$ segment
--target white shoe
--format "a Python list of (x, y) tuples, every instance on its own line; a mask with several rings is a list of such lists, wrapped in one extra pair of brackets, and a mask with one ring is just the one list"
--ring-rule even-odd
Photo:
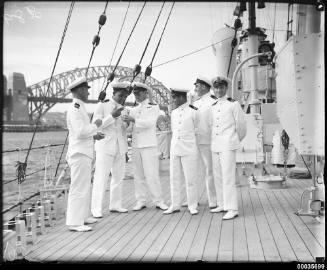
[[(186, 201), (184, 202), (183, 202), (181, 206), (183, 207), (187, 207), (188, 205), (187, 201)], [(198, 202), (197, 205), (198, 206), (201, 204)]]
[(91, 231), (92, 229), (92, 227), (83, 225), (78, 225), (80, 226), (71, 226), (70, 225), (69, 230), (73, 231), (82, 232)]
[(139, 202), (137, 202), (133, 209), (133, 211), (138, 211), (144, 208), (146, 208), (146, 207), (145, 203)]
[(156, 208), (163, 210), (167, 210), (168, 208), (168, 207), (164, 202), (160, 202), (156, 204)]
[(93, 217), (89, 217), (85, 219), (84, 224), (92, 224), (97, 222), (98, 220), (95, 218)]
[(196, 209), (191, 209), (193, 210), (189, 210), (191, 215), (195, 215), (199, 213), (198, 212)]
[(175, 212), (180, 212), (180, 209), (172, 207), (171, 205), (167, 210), (162, 213), (165, 214), (171, 214)]
[(118, 208), (109, 208), (109, 211), (112, 212), (124, 213), (128, 212), (128, 210), (124, 208), (120, 207)]
[(102, 218), (104, 216), (101, 214), (97, 215), (91, 215), (95, 218)]
[(236, 210), (228, 210), (228, 211), (223, 217), (224, 220), (232, 219), (238, 216), (238, 211)]
[(210, 210), (211, 213), (217, 213), (225, 211), (223, 208), (224, 207), (219, 206)]

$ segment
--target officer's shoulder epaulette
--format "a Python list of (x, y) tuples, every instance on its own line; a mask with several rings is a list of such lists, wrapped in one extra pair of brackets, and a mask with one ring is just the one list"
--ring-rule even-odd
[(189, 107), (195, 110), (198, 110), (198, 108), (191, 104), (190, 103)]
[(235, 100), (231, 98), (227, 98), (227, 100), (231, 102), (235, 102)]
[(74, 107), (78, 109), (80, 108), (80, 104), (78, 103), (74, 103)]
[(216, 102), (212, 104), (212, 106), (216, 105), (218, 102), (217, 100)]
[(216, 100), (218, 99), (216, 96), (212, 95), (210, 95), (210, 97)]
[(147, 104), (152, 105), (158, 105), (156, 103), (150, 102)]

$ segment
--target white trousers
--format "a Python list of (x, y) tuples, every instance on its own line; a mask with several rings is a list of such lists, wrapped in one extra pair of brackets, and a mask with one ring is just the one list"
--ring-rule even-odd
[(146, 203), (146, 194), (148, 188), (152, 197), (154, 203), (163, 202), (161, 184), (159, 178), (159, 162), (158, 151), (157, 147), (147, 147), (145, 148), (132, 148), (132, 158), (134, 177), (135, 195), (137, 202)]
[(235, 181), (236, 161), (236, 150), (228, 150), (230, 151), (216, 152), (212, 152), (213, 171), (213, 175), (214, 175), (218, 206), (222, 207), (226, 210), (238, 210), (237, 197), (237, 193)]
[[(217, 200), (214, 181), (213, 173), (212, 160), (212, 153), (209, 145), (204, 144), (200, 144), (199, 146), (198, 144), (199, 153), (198, 172), (198, 182), (203, 180), (203, 177), (205, 180), (207, 197), (208, 199), (209, 207), (212, 207), (217, 206)], [(200, 189), (198, 189), (198, 198), (199, 198), (201, 194), (199, 193)]]
[(197, 182), (197, 155), (193, 155), (181, 156), (172, 155), (170, 158), (170, 181), (171, 203), (172, 207), (179, 209), (181, 206), (181, 192), (182, 182), (185, 178), (186, 186), (186, 192), (188, 208), (190, 210), (196, 210), (198, 201)]
[(111, 170), (112, 174), (110, 185), (110, 195), (109, 208), (113, 209), (122, 207), (122, 182), (125, 175), (126, 159), (125, 154), (120, 154), (118, 150), (115, 156), (109, 154), (104, 151), (96, 151), (95, 171), (94, 176), (92, 193), (91, 210), (92, 214), (96, 216), (102, 215), (103, 209), (103, 200), (109, 176)]
[(67, 162), (70, 167), (71, 177), (70, 189), (69, 190), (67, 207), (66, 220), (66, 225), (70, 226), (79, 225), (83, 225), (85, 220), (90, 214), (90, 199), (91, 179), (92, 159), (84, 154), (77, 153), (68, 158)]

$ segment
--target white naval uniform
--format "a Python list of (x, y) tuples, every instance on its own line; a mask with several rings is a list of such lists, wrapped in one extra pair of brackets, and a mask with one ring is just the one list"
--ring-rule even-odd
[(67, 125), (69, 132), (69, 143), (66, 158), (71, 170), (71, 180), (68, 198), (66, 220), (66, 224), (69, 226), (73, 226), (84, 225), (84, 220), (90, 215), (90, 200), (91, 178), (91, 172), (94, 149), (94, 144), (93, 135), (97, 135), (97, 126), (90, 123), (90, 119), (85, 108), (84, 102), (78, 99), (74, 98), (72, 103), (69, 108), (67, 114)]
[(146, 199), (146, 192), (148, 187), (154, 203), (163, 202), (161, 185), (159, 178), (159, 157), (158, 144), (156, 134), (156, 122), (159, 115), (159, 106), (149, 103), (149, 99), (146, 99), (130, 111), (130, 115), (135, 119), (135, 123), (133, 124), (132, 139), (132, 154), (135, 190), (135, 196), (137, 201), (145, 205)]
[(171, 114), (171, 122), (172, 136), (170, 152), (170, 178), (171, 200), (171, 208), (179, 209), (181, 205), (181, 183), (185, 178), (186, 186), (186, 190), (188, 209), (190, 210), (196, 210), (198, 201), (197, 192), (197, 164), (198, 152), (196, 142), (196, 111), (189, 106), (189, 102), (184, 104), (173, 110)]
[(212, 132), (211, 143), (213, 171), (216, 189), (218, 206), (223, 207), (224, 210), (238, 210), (237, 197), (237, 193), (235, 181), (236, 159), (236, 151), (240, 146), (239, 134), (244, 134), (244, 130), (246, 133), (246, 125), (245, 116), (240, 104), (236, 101), (232, 102), (227, 100), (227, 95), (219, 99), (211, 108), (211, 113), (209, 119), (209, 123), (211, 123)]
[(93, 216), (102, 216), (102, 210), (103, 199), (109, 177), (110, 171), (112, 172), (110, 187), (110, 196), (109, 209), (117, 209), (122, 207), (122, 181), (125, 175), (126, 160), (125, 155), (128, 149), (127, 148), (126, 123), (121, 120), (121, 116), (114, 118), (111, 114), (113, 110), (123, 106), (112, 100), (108, 100), (105, 102), (97, 104), (93, 117), (93, 122), (97, 119), (102, 119), (103, 123), (99, 130), (105, 134), (105, 138), (95, 142), (96, 159), (95, 164), (95, 170), (92, 193), (91, 210)]
[[(194, 101), (193, 105), (199, 109), (196, 112), (198, 120), (197, 131), (196, 138), (197, 136), (197, 142), (199, 153), (200, 158), (198, 164), (198, 182), (202, 180), (204, 175), (207, 195), (209, 207), (213, 207), (217, 206), (217, 200), (214, 182), (212, 164), (211, 141), (211, 129), (209, 124), (207, 120), (209, 116), (212, 104), (218, 100), (212, 97), (210, 91), (195, 101)], [(200, 194), (197, 195), (200, 197)]]

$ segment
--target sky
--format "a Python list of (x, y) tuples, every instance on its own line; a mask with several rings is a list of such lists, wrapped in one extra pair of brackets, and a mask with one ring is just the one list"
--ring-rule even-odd
[[(153, 65), (152, 77), (160, 81), (167, 87), (183, 87), (193, 90), (195, 78), (199, 75), (211, 78), (217, 74), (216, 60), (211, 47), (175, 61), (156, 67), (155, 66), (210, 45), (212, 41), (213, 34), (225, 24), (233, 26), (235, 18), (232, 14), (237, 2), (176, 2), (155, 59)], [(24, 73), (27, 86), (37, 83), (50, 77), (64, 29), (71, 2), (27, 2), (11, 2), (5, 2), (4, 8), (3, 41), (3, 74), (7, 76), (12, 72)], [(74, 7), (54, 74), (58, 74), (72, 69), (86, 67), (90, 58), (93, 36), (98, 32), (98, 19), (105, 6), (105, 2), (76, 2)], [(100, 33), (100, 43), (96, 49), (90, 66), (109, 65), (121, 25), (129, 2), (125, 1), (115, 2), (110, 1), (106, 10), (107, 20)], [(163, 2), (147, 2), (146, 6), (122, 57), (119, 65), (133, 68), (139, 61)], [(257, 10), (257, 26), (266, 28), (267, 40), (273, 41), (273, 29), (275, 29), (274, 39), (276, 51), (285, 43), (287, 16), (287, 4), (279, 3), (266, 3), (266, 8)], [(131, 2), (125, 25), (112, 61), (112, 66), (116, 63), (144, 2)], [(171, 6), (173, 2), (166, 2), (148, 48), (141, 65), (143, 72), (149, 64), (160, 36)], [(100, 84), (93, 83), (90, 98), (97, 98)], [(67, 108), (67, 104), (59, 104), (53, 107), (52, 111), (63, 111)], [(241, 18), (244, 30), (247, 26), (247, 14)], [(94, 105), (88, 105), (91, 112)]]

